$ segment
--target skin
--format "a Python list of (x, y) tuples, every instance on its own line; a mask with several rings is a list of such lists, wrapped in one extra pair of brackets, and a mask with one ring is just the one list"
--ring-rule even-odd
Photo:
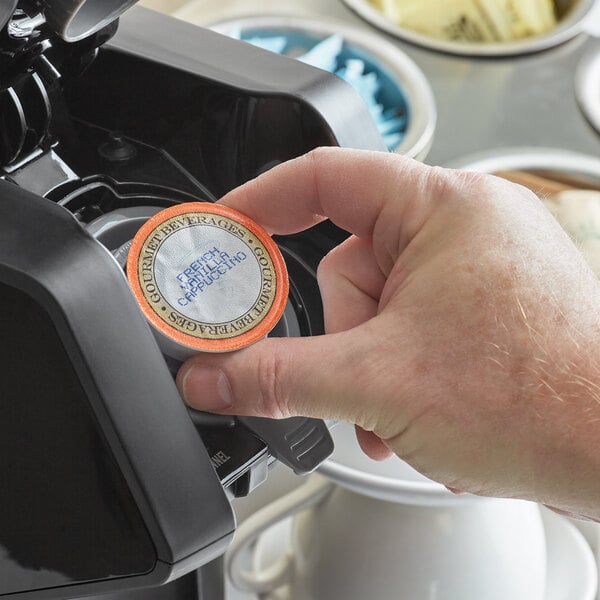
[(338, 419), (356, 423), (360, 445), (374, 460), (395, 453), (425, 475), (451, 488), (481, 495), (535, 500), (563, 511), (596, 520), (600, 518), (600, 366), (596, 356), (600, 351), (600, 284), (579, 253), (536, 196), (524, 188), (491, 176), (428, 167), (397, 155), (328, 148), (319, 149), (276, 168), (226, 195), (221, 202), (250, 216), (272, 233), (287, 234), (304, 230), (327, 217), (354, 235), (324, 258), (317, 274), (323, 298), (327, 336), (297, 339), (267, 339), (232, 355), (197, 355), (182, 366), (176, 381), (187, 403), (196, 408), (226, 414), (241, 414), (280, 418), (299, 415)]

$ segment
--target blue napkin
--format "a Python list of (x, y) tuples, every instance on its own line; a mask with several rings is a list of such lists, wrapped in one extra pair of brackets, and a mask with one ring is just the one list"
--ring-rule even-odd
[(298, 43), (285, 34), (255, 35), (243, 36), (240, 31), (230, 32), (230, 36), (245, 41), (263, 49), (282, 54), (290, 55), (307, 64), (334, 73), (354, 87), (367, 106), (389, 151), (395, 150), (404, 139), (408, 123), (407, 105), (395, 106), (384, 105), (382, 89), (382, 77), (376, 68), (370, 68), (363, 59), (351, 55), (351, 50), (347, 48), (342, 35), (338, 34), (330, 36), (317, 43), (309, 42), (304, 52), (298, 55)]

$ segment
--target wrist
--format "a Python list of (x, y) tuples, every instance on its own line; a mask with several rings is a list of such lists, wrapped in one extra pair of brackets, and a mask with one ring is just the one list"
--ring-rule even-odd
[(554, 348), (543, 357), (536, 357), (536, 392), (533, 398), (535, 429), (532, 433), (535, 445), (535, 464), (536, 500), (565, 511), (596, 520), (600, 519), (600, 362), (595, 355), (600, 346), (600, 328), (594, 319), (577, 327), (562, 327), (568, 334), (561, 344), (560, 337), (549, 338)]

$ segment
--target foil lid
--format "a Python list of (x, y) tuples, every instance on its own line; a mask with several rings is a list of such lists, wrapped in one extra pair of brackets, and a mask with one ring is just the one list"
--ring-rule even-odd
[(144, 314), (156, 333), (163, 352), (177, 359), (184, 359), (197, 352), (220, 352), (237, 350), (265, 337), (281, 319), (288, 296), (289, 284), (285, 262), (278, 247), (265, 230), (244, 215), (230, 208), (210, 203), (188, 203), (172, 207), (158, 213), (141, 228), (133, 240), (127, 262), (127, 277)]

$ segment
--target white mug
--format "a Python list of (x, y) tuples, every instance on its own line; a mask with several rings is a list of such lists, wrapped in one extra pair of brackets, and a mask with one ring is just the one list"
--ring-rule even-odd
[[(317, 475), (312, 475), (306, 484), (260, 510), (241, 524), (226, 557), (227, 572), (234, 586), (243, 591), (254, 593), (267, 600), (389, 600), (542, 600), (545, 596), (546, 566), (545, 534), (537, 505), (523, 501), (486, 499), (462, 504), (438, 506), (415, 506), (374, 499), (337, 486)], [(250, 546), (258, 540), (253, 552), (253, 564), (250, 570), (244, 568)]]

